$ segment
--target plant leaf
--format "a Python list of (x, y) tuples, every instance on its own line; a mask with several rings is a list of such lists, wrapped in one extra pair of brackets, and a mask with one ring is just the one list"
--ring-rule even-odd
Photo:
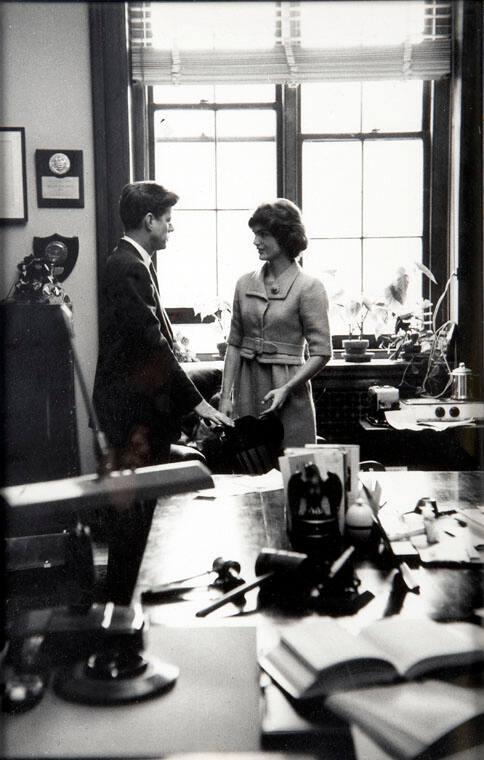
[(418, 262), (415, 262), (415, 266), (424, 274), (435, 284), (437, 284), (437, 281), (435, 277), (429, 268), (425, 266), (425, 265)]

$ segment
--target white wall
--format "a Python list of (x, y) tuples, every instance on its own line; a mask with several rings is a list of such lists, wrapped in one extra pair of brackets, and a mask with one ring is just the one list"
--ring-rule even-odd
[[(1, 83), (1, 126), (25, 127), (29, 222), (23, 225), (11, 225), (0, 228), (0, 298), (4, 298), (16, 278), (16, 267), (21, 259), (32, 252), (33, 236), (45, 236), (55, 233), (79, 237), (79, 257), (74, 271), (63, 284), (74, 305), (76, 340), (78, 351), (90, 390), (93, 382), (97, 353), (97, 305), (94, 168), (89, 43), (88, 3), (40, 3), (14, 2), (1, 4), (2, 40), (0, 49)], [(36, 149), (55, 149), (79, 149), (83, 151), (85, 208), (80, 209), (37, 208), (34, 158)], [(78, 428), (83, 472), (92, 472), (95, 467), (87, 416), (77, 387)]]

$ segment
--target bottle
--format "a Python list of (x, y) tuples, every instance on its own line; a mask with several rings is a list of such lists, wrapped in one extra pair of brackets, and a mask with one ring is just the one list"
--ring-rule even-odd
[(454, 369), (451, 374), (452, 376), (452, 389), (451, 398), (455, 400), (460, 400), (462, 401), (470, 399), (470, 384), (471, 370), (465, 367), (465, 363), (460, 361), (458, 368)]
[(373, 512), (370, 506), (360, 496), (354, 503), (350, 505), (346, 513), (345, 520), (345, 525), (346, 533), (350, 540), (355, 544), (363, 544), (369, 539), (374, 522)]
[(439, 539), (439, 534), (436, 523), (435, 516), (434, 512), (430, 506), (425, 506), (422, 508), (422, 512), (424, 527), (428, 544), (438, 543)]

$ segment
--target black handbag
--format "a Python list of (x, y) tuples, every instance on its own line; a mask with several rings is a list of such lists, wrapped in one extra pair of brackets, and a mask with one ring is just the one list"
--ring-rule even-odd
[(251, 416), (246, 416), (236, 419), (233, 428), (219, 428), (212, 430), (213, 435), (205, 439), (202, 449), (210, 469), (215, 473), (256, 474), (263, 474), (278, 466), (278, 458), (282, 453), (282, 443), (284, 435), (283, 425), (278, 416), (273, 412), (269, 412), (258, 418)]

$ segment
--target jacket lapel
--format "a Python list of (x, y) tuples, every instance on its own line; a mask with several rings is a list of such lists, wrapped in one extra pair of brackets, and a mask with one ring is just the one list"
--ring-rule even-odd
[(301, 270), (300, 266), (295, 261), (277, 278), (277, 283), (279, 290), (277, 293), (271, 293), (270, 298), (275, 300), (280, 299), (285, 299)]
[(278, 293), (271, 293), (269, 297), (267, 296), (264, 281), (265, 265), (258, 270), (252, 273), (247, 287), (246, 294), (260, 297), (266, 301), (276, 299), (285, 299), (298, 275), (301, 271), (301, 268), (295, 260), (280, 276), (277, 281), (278, 289)]
[(268, 300), (265, 288), (264, 281), (264, 266), (258, 270), (252, 273), (249, 280), (246, 292), (246, 295), (258, 296), (259, 297), (266, 301)]
[[(174, 335), (170, 320), (162, 304), (159, 289), (157, 278), (153, 276), (152, 272), (148, 269), (149, 276), (154, 289), (157, 309), (157, 314), (161, 327), (163, 333), (172, 348), (174, 343)], [(122, 247), (134, 255), (145, 267), (146, 265), (139, 251), (126, 240), (121, 239), (118, 244), (118, 248)]]

